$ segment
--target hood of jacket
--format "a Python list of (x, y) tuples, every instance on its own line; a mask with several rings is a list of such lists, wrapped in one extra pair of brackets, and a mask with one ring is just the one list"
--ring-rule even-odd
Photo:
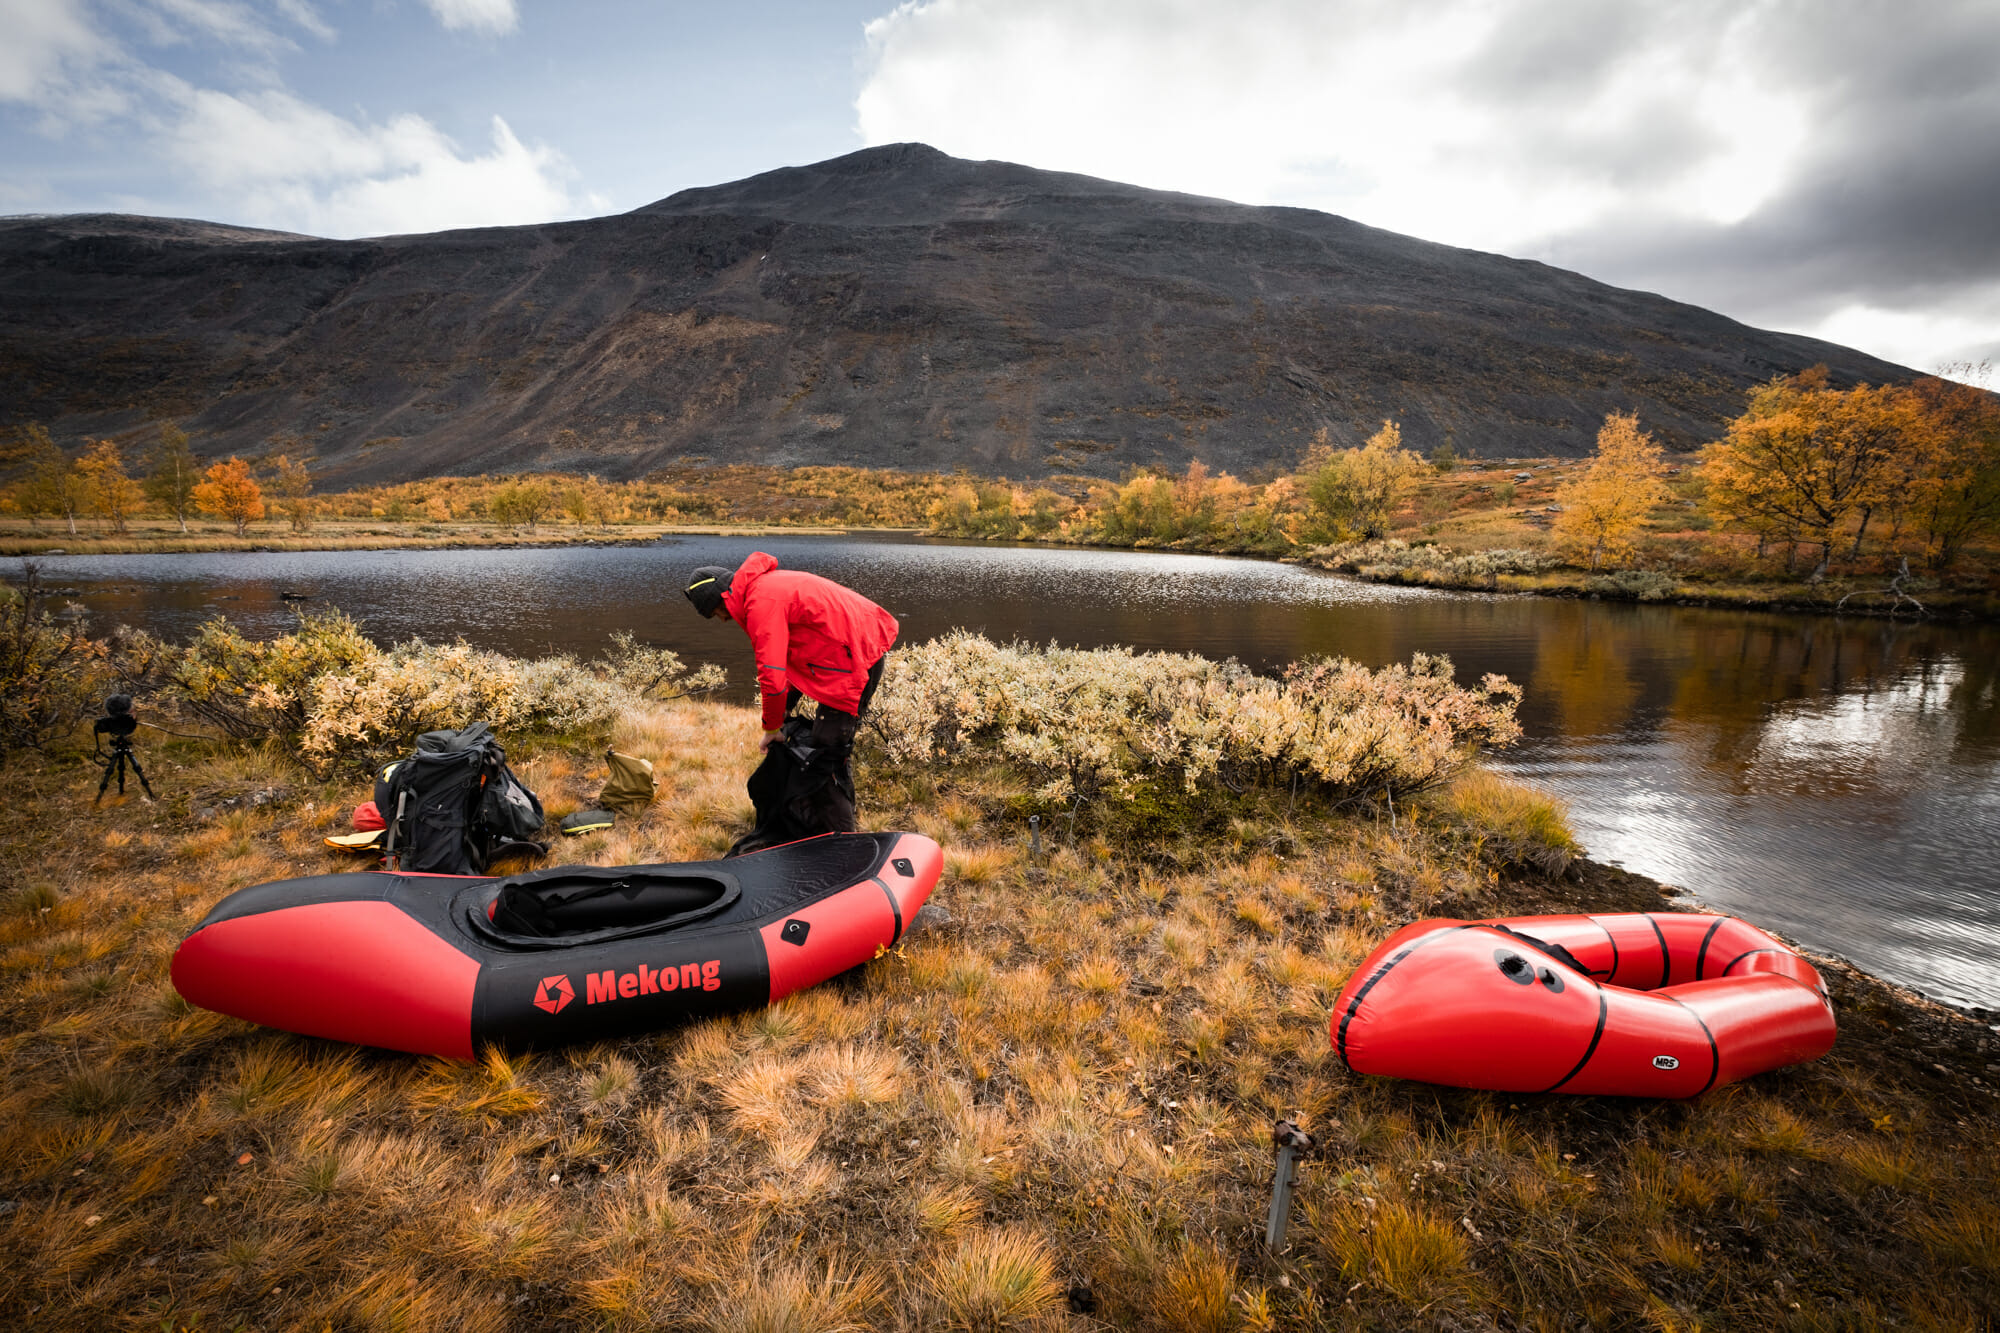
[(751, 554), (738, 568), (732, 577), (729, 589), (723, 596), (723, 604), (733, 618), (740, 624), (744, 619), (744, 603), (753, 584), (764, 574), (779, 567), (775, 557), (760, 551)]

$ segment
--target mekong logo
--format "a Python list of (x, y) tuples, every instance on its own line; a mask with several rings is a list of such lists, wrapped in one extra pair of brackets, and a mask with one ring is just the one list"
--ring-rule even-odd
[(699, 963), (690, 963), (655, 970), (641, 963), (635, 972), (620, 973), (610, 970), (586, 975), (586, 1004), (593, 1004), (675, 991), (681, 989), (719, 990), (721, 961), (717, 959)]
[(574, 991), (569, 978), (565, 975), (546, 977), (539, 983), (533, 1002), (535, 1006), (551, 1014), (558, 1013), (574, 999)]

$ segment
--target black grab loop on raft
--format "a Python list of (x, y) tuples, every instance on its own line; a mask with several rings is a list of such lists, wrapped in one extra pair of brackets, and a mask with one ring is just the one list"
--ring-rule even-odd
[(475, 886), (458, 896), (459, 917), (476, 937), (523, 951), (563, 949), (671, 931), (725, 912), (741, 898), (741, 885), (734, 875), (710, 869), (691, 874), (678, 867), (629, 866), (625, 867), (568, 867), (507, 878), (494, 885)]

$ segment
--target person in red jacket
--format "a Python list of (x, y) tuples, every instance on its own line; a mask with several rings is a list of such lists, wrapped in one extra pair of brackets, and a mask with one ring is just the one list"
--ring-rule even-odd
[(896, 640), (899, 624), (888, 611), (840, 584), (807, 572), (780, 569), (773, 556), (756, 551), (734, 571), (712, 566), (693, 570), (685, 595), (703, 617), (731, 619), (742, 626), (752, 643), (762, 703), (763, 751), (782, 739), (789, 709), (802, 694), (818, 704), (810, 730), (811, 749), (823, 756), (818, 766), (831, 781), (830, 803), (817, 800), (811, 823), (838, 826), (811, 828), (811, 832), (853, 831), (855, 821), (849, 760), (856, 732), (881, 679), (886, 655)]

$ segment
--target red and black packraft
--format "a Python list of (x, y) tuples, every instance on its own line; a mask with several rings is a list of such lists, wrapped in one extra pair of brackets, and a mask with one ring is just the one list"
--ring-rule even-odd
[(432, 731), (419, 736), (414, 753), (381, 769), (375, 783), (375, 802), (387, 826), (382, 848), (389, 868), (410, 872), (470, 875), (485, 874), (492, 858), (510, 851), (546, 852), (548, 846), (537, 839), (546, 818), (539, 800), (507, 767), (504, 750), (485, 722), (474, 722), (459, 730)]

